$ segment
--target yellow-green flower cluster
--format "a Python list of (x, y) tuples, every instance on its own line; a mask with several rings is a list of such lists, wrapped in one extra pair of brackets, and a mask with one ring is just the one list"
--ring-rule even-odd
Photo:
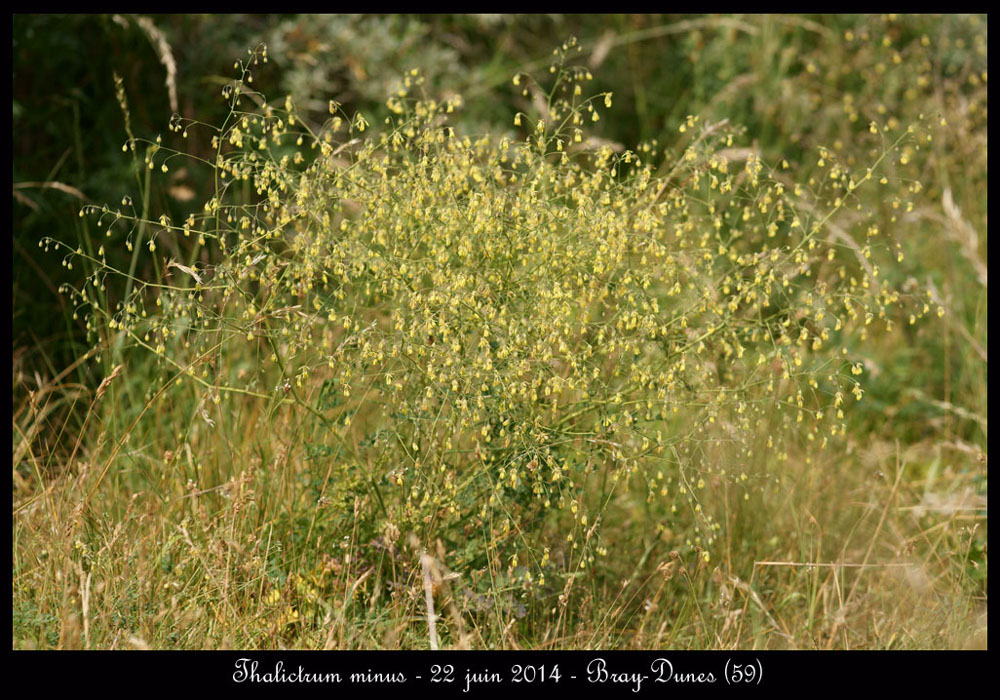
[[(208, 399), (257, 400), (298, 410), (343, 475), (336, 500), (363, 493), (372, 518), (457, 545), (473, 543), (453, 566), (482, 564), (489, 551), (498, 552), (526, 586), (537, 585), (556, 564), (548, 552), (558, 546), (560, 567), (585, 570), (607, 551), (599, 526), (615, 496), (638, 492), (663, 519), (692, 520), (690, 546), (710, 547), (720, 526), (701, 504), (723, 478), (743, 488), (742, 462), (762, 449), (786, 457), (785, 440), (803, 439), (822, 449), (845, 432), (845, 394), (861, 399), (862, 362), (847, 350), (850, 334), (863, 338), (872, 322), (892, 323), (892, 306), (909, 304), (915, 318), (931, 310), (915, 292), (891, 289), (881, 281), (879, 264), (893, 264), (892, 232), (881, 230), (856, 195), (861, 188), (874, 188), (888, 159), (897, 178), (901, 155), (925, 131), (879, 127), (870, 135), (874, 156), (866, 165), (843, 162), (833, 146), (814, 153), (820, 174), (798, 183), (785, 163), (773, 169), (729, 126), (687, 117), (672, 150), (645, 143), (633, 150), (589, 143), (583, 130), (611, 105), (610, 92), (584, 98), (589, 71), (567, 64), (575, 42), (557, 50), (548, 90), (521, 74), (512, 80), (517, 89), (538, 95), (542, 113), (515, 121), (516, 133), (465, 135), (449, 121), (462, 99), (427, 97), (420, 73), (408, 73), (387, 102), (390, 115), (381, 126), (330, 102), (330, 118), (318, 128), (300, 119), (290, 99), (279, 108), (251, 90), (249, 64), (225, 94), (233, 110), (214, 140), (216, 191), (201, 213), (182, 222), (143, 221), (133, 207), (96, 209), (101, 224), (134, 245), (145, 231), (149, 255), (190, 249), (187, 261), (164, 260), (162, 278), (136, 281), (115, 309), (104, 303), (105, 280), (118, 272), (92, 256), (93, 274), (75, 298), (92, 311), (88, 327), (158, 353), (165, 370)], [(177, 153), (158, 141), (146, 151), (150, 168)], [(176, 119), (173, 132), (200, 127)]]

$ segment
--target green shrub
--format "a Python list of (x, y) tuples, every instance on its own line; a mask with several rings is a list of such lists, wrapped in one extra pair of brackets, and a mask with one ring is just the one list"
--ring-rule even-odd
[[(896, 196), (905, 210), (922, 190), (908, 169), (909, 154), (931, 135), (931, 114), (907, 126), (876, 124), (849, 136), (872, 156), (865, 164), (846, 160), (832, 143), (814, 150), (806, 177), (785, 161), (766, 164), (735, 126), (686, 117), (676, 149), (663, 153), (654, 142), (619, 151), (587, 136), (587, 125), (613, 116), (611, 92), (585, 97), (591, 72), (570, 60), (579, 47), (573, 39), (557, 50), (545, 85), (519, 73), (512, 82), (539, 110), (514, 118), (518, 136), (462, 133), (448, 121), (463, 100), (427, 95), (420, 71), (408, 72), (385, 104), (392, 116), (376, 125), (330, 101), (329, 118), (318, 131), (299, 118), (291, 98), (273, 104), (253, 89), (253, 74), (268, 55), (262, 47), (236, 66), (240, 76), (222, 89), (231, 113), (219, 128), (174, 116), (168, 137), (125, 143), (148, 170), (167, 172), (185, 162), (184, 139), (192, 129), (212, 133), (215, 160), (187, 164), (213, 170), (215, 195), (185, 221), (145, 220), (127, 195), (119, 206), (89, 207), (80, 213), (97, 217), (106, 243), (92, 254), (47, 238), (42, 245), (66, 248), (65, 266), (82, 263), (87, 284), (69, 291), (86, 318), (89, 331), (111, 353), (152, 353), (178, 400), (164, 417), (181, 443), (162, 448), (195, 450), (214, 428), (206, 407), (254, 404), (282, 431), (278, 416), (292, 416), (301, 461), (321, 466), (303, 487), (335, 513), (320, 526), (327, 543), (355, 530), (363, 547), (353, 566), (389, 566), (378, 552), (401, 546), (407, 536), (444, 543), (451, 569), (465, 573), (470, 592), (567, 603), (580, 572), (601, 576), (601, 560), (615, 544), (600, 527), (622, 504), (640, 504), (641, 527), (676, 533), (688, 552), (709, 562), (720, 526), (714, 513), (722, 486), (750, 492), (756, 455), (841, 449), (847, 407), (863, 398), (863, 364), (853, 352), (871, 332), (941, 311), (914, 284), (895, 288), (884, 273), (901, 259), (898, 222), (880, 218), (879, 200)], [(108, 264), (105, 246), (152, 257), (157, 274), (148, 280)]]

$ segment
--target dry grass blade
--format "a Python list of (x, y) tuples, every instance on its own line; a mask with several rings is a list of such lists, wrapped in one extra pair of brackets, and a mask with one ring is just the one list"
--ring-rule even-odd
[(200, 275), (193, 269), (177, 262), (174, 260), (169, 260), (166, 266), (166, 270), (175, 267), (195, 279), (196, 283), (202, 284), (203, 281)]
[(166, 71), (166, 78), (165, 82), (168, 92), (171, 109), (176, 113), (179, 109), (176, 81), (177, 65), (170, 45), (162, 31), (147, 17), (137, 17), (136, 22), (148, 37)]
[[(71, 195), (83, 201), (89, 201), (85, 194), (77, 188), (58, 181), (46, 181), (44, 182), (22, 182), (14, 183), (13, 187), (14, 191), (14, 196), (18, 197), (19, 201), (24, 201), (23, 196), (19, 195), (18, 190), (31, 188), (38, 189), (54, 189)], [(34, 208), (38, 206), (31, 202), (31, 204)]]

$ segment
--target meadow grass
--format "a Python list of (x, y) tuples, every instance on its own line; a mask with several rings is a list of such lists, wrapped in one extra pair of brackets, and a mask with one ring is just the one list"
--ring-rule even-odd
[[(629, 149), (587, 135), (617, 113), (572, 39), (548, 62), (516, 71), (509, 87), (525, 109), (486, 135), (462, 127), (463, 99), (435, 96), (420, 70), (404, 73), (376, 117), (330, 102), (322, 119), (258, 94), (248, 78), (264, 68), (266, 48), (249, 51), (221, 92), (230, 113), (218, 128), (175, 116), (166, 138), (127, 134), (137, 184), (119, 205), (83, 207), (77, 241), (41, 240), (77, 276), (64, 305), (87, 325), (89, 350), (58, 368), (45, 345), (15, 350), (13, 361), (13, 644), (15, 648), (709, 648), (882, 649), (986, 647), (986, 433), (987, 429), (985, 42), (974, 22), (929, 38), (927, 20), (883, 17), (798, 27), (763, 20), (664, 25), (710, 39), (694, 45), (707, 82), (725, 74), (727, 46), (762, 51), (761, 66), (693, 102), (692, 115), (675, 115), (672, 144), (653, 139)], [(188, 131), (214, 133), (211, 154), (188, 166), (212, 170), (213, 192), (184, 218), (158, 209), (154, 178), (185, 163)], [(633, 84), (637, 110), (653, 110), (656, 99)], [(119, 82), (118, 102), (128, 125), (129, 101)], [(745, 108), (767, 92), (778, 102)], [(623, 33), (626, 48), (648, 38)]]

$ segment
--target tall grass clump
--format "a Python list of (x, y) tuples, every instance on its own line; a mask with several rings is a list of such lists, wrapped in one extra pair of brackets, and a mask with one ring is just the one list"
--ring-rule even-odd
[[(611, 92), (589, 93), (590, 71), (572, 61), (578, 46), (572, 39), (556, 50), (544, 82), (519, 72), (511, 86), (537, 105), (534, 113), (517, 113), (511, 132), (468, 134), (450, 121), (462, 97), (429, 95), (419, 70), (402, 75), (380, 121), (329, 102), (329, 119), (316, 126), (300, 116), (291, 98), (271, 102), (252, 86), (267, 49), (252, 51), (220, 93), (230, 112), (220, 127), (174, 116), (168, 135), (149, 140), (130, 134), (125, 146), (145, 174), (185, 167), (210, 169), (215, 185), (212, 196), (183, 220), (151, 216), (140, 194), (80, 212), (97, 220), (104, 243), (95, 251), (45, 239), (82, 278), (67, 289), (109, 373), (118, 366), (126, 381), (101, 386), (118, 398), (95, 407), (102, 427), (85, 491), (135, 493), (155, 483), (159, 500), (184, 503), (161, 553), (165, 588), (193, 580), (211, 581), (215, 614), (231, 615), (237, 590), (257, 616), (278, 605), (277, 630), (304, 644), (322, 643), (331, 619), (362, 591), (375, 612), (381, 595), (421, 610), (423, 572), (410, 547), (432, 554), (452, 590), (453, 615), (439, 630), (448, 643), (462, 644), (462, 627), (495, 618), (574, 625), (573, 603), (623, 574), (607, 557), (627, 528), (643, 528), (669, 538), (674, 556), (704, 568), (714, 561), (728, 493), (750, 496), (769, 476), (759, 465), (843, 450), (849, 409), (865, 397), (865, 366), (857, 352), (873, 336), (943, 311), (913, 280), (895, 285), (889, 272), (903, 259), (904, 220), (883, 217), (879, 201), (895, 198), (905, 211), (922, 197), (912, 155), (929, 143), (938, 118), (927, 113), (907, 124), (872, 122), (849, 136), (870, 158), (846, 160), (832, 142), (808, 151), (799, 163), (765, 162), (741, 127), (688, 115), (669, 148), (652, 142), (621, 150), (588, 135), (589, 125), (613, 117)], [(188, 157), (183, 140), (197, 130), (212, 140), (213, 159)], [(129, 371), (153, 359), (152, 382), (128, 382)], [(125, 247), (132, 262), (126, 269), (108, 261), (110, 247)], [(118, 467), (123, 459), (143, 462), (128, 482)], [(227, 513), (229, 532), (213, 532), (212, 513)], [(223, 543), (199, 545), (193, 522)], [(252, 634), (244, 644), (275, 644)]]

